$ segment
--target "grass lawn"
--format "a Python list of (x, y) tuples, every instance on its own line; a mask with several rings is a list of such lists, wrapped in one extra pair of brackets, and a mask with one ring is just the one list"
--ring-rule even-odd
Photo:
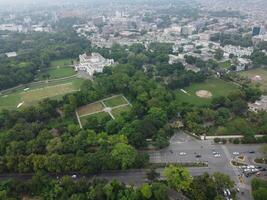
[(246, 71), (239, 72), (240, 75), (246, 77), (250, 79), (258, 75), (260, 76), (262, 80), (258, 81), (254, 81), (254, 83), (256, 83), (260, 84), (260, 88), (266, 93), (267, 93), (267, 69), (261, 68), (257, 68), (253, 69)]
[(104, 109), (104, 105), (103, 107), (102, 103), (98, 102), (90, 104), (89, 104), (81, 107), (77, 109), (77, 112), (79, 116), (88, 115), (95, 112), (102, 111)]
[(128, 105), (114, 109), (111, 111), (112, 115), (116, 118), (116, 117), (120, 116), (121, 113), (125, 112), (130, 111), (131, 107)]
[(87, 120), (93, 117), (102, 118), (106, 117), (110, 117), (110, 119), (111, 119), (110, 115), (108, 113), (104, 112), (98, 112), (100, 113), (96, 113), (91, 115), (85, 116), (80, 118), (82, 125), (85, 126), (87, 122)]
[(106, 100), (104, 100), (104, 104), (108, 107), (113, 107), (129, 103), (120, 95), (121, 96), (116, 96)]
[(72, 59), (61, 59), (63, 60), (58, 60), (52, 61), (50, 66), (49, 68), (42, 71), (38, 73), (36, 79), (39, 80), (44, 80), (48, 78), (49, 79), (54, 79), (66, 77), (71, 76), (75, 74), (77, 74), (76, 73), (73, 67), (69, 65), (72, 65)]
[[(215, 78), (210, 78), (205, 81), (206, 82), (200, 83), (195, 83), (188, 87), (184, 88), (181, 88), (188, 92), (188, 94), (186, 94), (179, 90), (177, 90), (176, 95), (176, 99), (181, 101), (179, 102), (186, 102), (195, 105), (202, 105), (209, 104), (214, 97), (222, 96), (226, 96), (233, 92), (238, 91), (238, 87), (231, 83), (232, 82), (227, 82), (223, 80)], [(200, 90), (206, 90), (211, 92), (212, 94), (212, 98), (205, 98), (201, 98), (196, 95), (196, 92)]]
[(0, 98), (0, 110), (5, 109), (16, 109), (18, 105), (19, 104), (23, 102), (24, 102), (23, 106), (27, 106), (35, 104), (39, 101), (45, 99), (43, 98), (59, 99), (66, 94), (69, 93), (79, 90), (81, 85), (82, 84), (84, 80), (83, 79), (73, 78), (75, 79), (63, 80), (65, 81), (60, 81), (53, 83), (48, 83), (36, 84), (32, 86), (30, 86), (28, 91), (25, 91), (22, 89), (17, 90), (10, 93), (1, 95)]
[(76, 60), (74, 59), (58, 59), (60, 60), (55, 60), (51, 62), (50, 67), (52, 68), (56, 68), (67, 67), (71, 65), (72, 65), (72, 61)]

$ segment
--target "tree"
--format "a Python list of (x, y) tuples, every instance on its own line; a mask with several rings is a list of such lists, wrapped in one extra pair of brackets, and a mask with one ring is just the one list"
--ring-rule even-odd
[(185, 168), (179, 166), (175, 166), (171, 165), (164, 169), (163, 175), (166, 177), (168, 185), (172, 188), (179, 192), (180, 191), (187, 191), (190, 187), (190, 185), (192, 181), (192, 177), (190, 176), (189, 171)]
[(167, 192), (168, 189), (166, 185), (158, 182), (156, 182), (152, 184), (152, 190), (153, 196), (155, 200), (168, 200), (169, 198)]
[(215, 59), (220, 60), (223, 58), (224, 52), (222, 49), (218, 48), (219, 49), (216, 49), (214, 57)]
[(153, 168), (150, 169), (150, 170), (146, 172), (147, 179), (152, 182), (157, 179), (160, 175), (157, 171), (156, 173), (156, 170)]
[(142, 185), (142, 186), (140, 190), (142, 194), (143, 197), (145, 197), (145, 199), (150, 199), (152, 195), (151, 186), (147, 184), (146, 184)]
[(213, 174), (214, 179), (216, 187), (219, 191), (224, 188), (233, 188), (234, 186), (234, 181), (232, 181), (230, 177), (227, 175), (223, 174), (219, 172), (217, 172)]
[(267, 158), (267, 144), (263, 145), (261, 148), (260, 146), (260, 151), (264, 156), (266, 160)]
[(267, 194), (267, 189), (263, 188), (259, 188), (258, 190), (254, 191), (253, 191), (252, 195), (253, 193), (254, 200), (266, 200)]
[(131, 146), (123, 143), (119, 143), (118, 145), (117, 143), (111, 152), (112, 157), (116, 160), (118, 161), (119, 165), (122, 169), (126, 169), (131, 167), (133, 166), (135, 162), (137, 157), (137, 153), (135, 149)]

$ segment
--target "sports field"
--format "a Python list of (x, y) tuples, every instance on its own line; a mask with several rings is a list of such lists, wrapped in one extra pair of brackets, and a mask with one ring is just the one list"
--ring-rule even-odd
[(86, 124), (88, 118), (92, 117), (93, 116), (103, 116), (108, 115), (113, 119), (114, 119), (119, 116), (122, 112), (126, 112), (130, 110), (131, 106), (131, 105), (126, 98), (122, 95), (116, 95), (111, 97), (107, 98), (101, 100), (81, 107), (76, 110), (77, 119), (81, 128)]
[(212, 98), (222, 96), (226, 96), (233, 92), (235, 92), (239, 90), (237, 86), (230, 82), (227, 82), (223, 80), (216, 78), (210, 78), (205, 81), (206, 82), (200, 83), (195, 83), (188, 87), (184, 88), (181, 89), (184, 91), (178, 90), (177, 89), (176, 95), (176, 99), (180, 101), (181, 102), (186, 102), (195, 105), (203, 105), (208, 104), (211, 102)]
[(260, 88), (266, 93), (267, 93), (267, 69), (261, 68), (257, 68), (253, 69), (246, 71), (239, 72), (240, 75), (248, 78), (254, 82), (256, 84), (260, 84)]
[(83, 79), (73, 78), (75, 79), (71, 79), (58, 82), (54, 83), (45, 83), (33, 85), (27, 88), (30, 88), (25, 90), (24, 89), (20, 89), (7, 94), (4, 94), (0, 96), (0, 110), (5, 109), (16, 109), (20, 104), (20, 108), (21, 107), (32, 105), (43, 99), (47, 98), (58, 99), (68, 93), (74, 92), (79, 90), (81, 85), (83, 81)]
[(73, 62), (72, 59), (61, 59), (63, 60), (58, 60), (52, 61), (50, 67), (40, 72), (37, 76), (37, 80), (54, 79), (66, 77), (71, 76), (75, 74), (77, 74), (76, 73), (73, 67), (71, 66)]

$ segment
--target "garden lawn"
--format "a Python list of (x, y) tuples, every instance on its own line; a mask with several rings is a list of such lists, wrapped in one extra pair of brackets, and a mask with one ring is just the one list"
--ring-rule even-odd
[(94, 113), (96, 114), (89, 115), (82, 117), (80, 117), (80, 120), (82, 124), (82, 126), (85, 126), (87, 122), (87, 120), (93, 117), (99, 118), (110, 117), (110, 119), (111, 119), (110, 115), (108, 113), (104, 112), (100, 112), (98, 113)]
[(70, 59), (64, 59), (62, 60), (58, 60), (52, 61), (50, 67), (41, 71), (37, 74), (37, 80), (54, 79), (62, 78), (71, 76), (76, 74), (76, 73), (74, 69), (71, 65), (72, 65), (72, 60)]
[(112, 110), (111, 112), (112, 114), (115, 118), (121, 115), (122, 113), (130, 111), (131, 107), (130, 105), (125, 105), (127, 106), (124, 106), (113, 109)]
[(110, 99), (104, 100), (104, 104), (108, 107), (114, 107), (125, 104), (129, 104), (128, 103), (123, 97), (124, 96), (118, 95), (120, 96), (111, 97)]

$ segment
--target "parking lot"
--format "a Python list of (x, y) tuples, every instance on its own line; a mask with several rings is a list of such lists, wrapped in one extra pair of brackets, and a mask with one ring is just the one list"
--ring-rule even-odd
[[(208, 172), (208, 173), (221, 172), (230, 175), (235, 182), (237, 186), (245, 194), (239, 198), (242, 199), (251, 199), (250, 190), (250, 182), (251, 177), (248, 178), (242, 175), (242, 169), (235, 167), (230, 163), (233, 158), (237, 156), (237, 152), (245, 156), (248, 165), (255, 165), (253, 162), (254, 159), (261, 156), (259, 152), (257, 152), (260, 146), (256, 144), (250, 145), (241, 144), (237, 145), (231, 144), (221, 145), (213, 144), (213, 141), (201, 141), (194, 138), (182, 132), (177, 132), (170, 141), (170, 146), (162, 150), (150, 153), (150, 162), (155, 163), (177, 163), (200, 162), (206, 162), (208, 165), (208, 167), (194, 169), (190, 168), (190, 171), (193, 176), (203, 174), (201, 173)], [(262, 175), (264, 176), (266, 173), (265, 171)], [(242, 179), (239, 177), (242, 176)]]

